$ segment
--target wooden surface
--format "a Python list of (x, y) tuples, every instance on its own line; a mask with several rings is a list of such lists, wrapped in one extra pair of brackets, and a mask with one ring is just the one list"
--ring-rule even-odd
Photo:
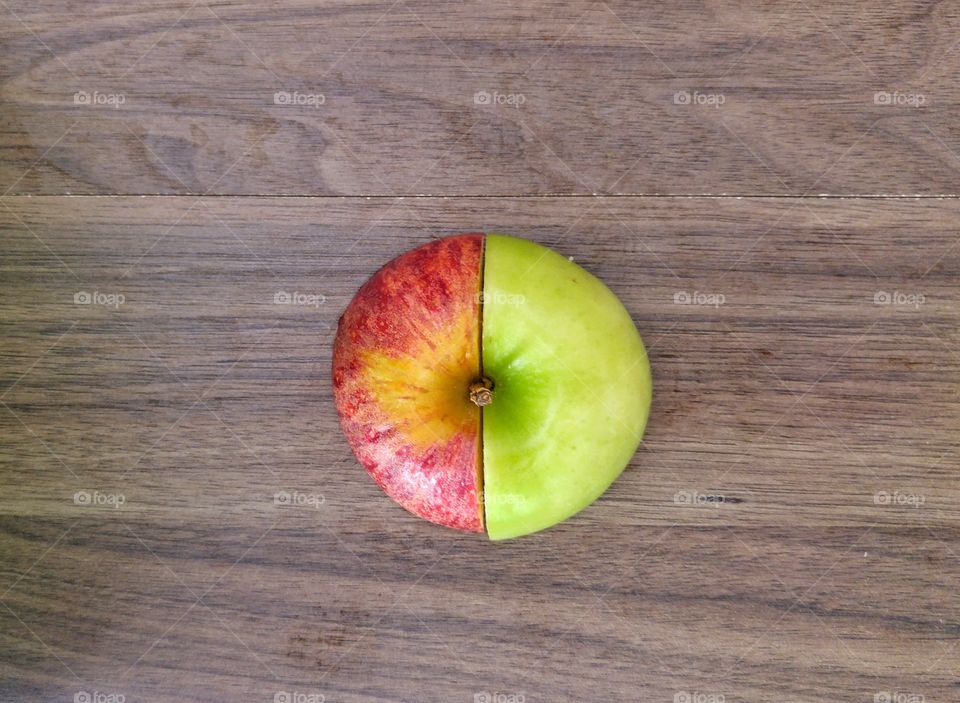
[[(0, 547), (0, 701), (555, 703), (559, 701), (932, 703), (960, 699), (960, 383), (957, 72), (960, 15), (953, 3), (557, 3), (64, 3), (0, 1)], [(390, 257), (436, 236), (478, 230), (511, 232), (553, 247), (604, 279), (626, 304), (648, 345), (656, 389), (643, 448), (605, 496), (574, 519), (538, 535), (499, 544), (426, 524), (388, 501), (356, 462), (337, 426), (328, 373), (335, 321), (359, 285)], [(274, 105), (277, 91), (324, 95), (319, 107)], [(76, 92), (124, 97), (117, 107), (73, 104)], [(475, 92), (524, 96), (521, 105), (475, 105)], [(882, 91), (924, 97), (921, 106), (874, 104)], [(696, 92), (719, 105), (674, 104), (677, 91)], [(305, 304), (277, 304), (286, 292)]]
[[(557, 193), (708, 194), (957, 194), (960, 136), (955, 117), (960, 103), (960, 12), (955, 2), (840, 3), (823, 0), (781, 0), (745, 7), (740, 2), (556, 2), (433, 2), (421, 0), (294, 2), (80, 2), (4, 0), (0, 61), (2, 105), (0, 183), (16, 181), (12, 193), (438, 194), (505, 195)], [(303, 94), (304, 105), (275, 104), (278, 92)], [(77, 92), (102, 96), (100, 106), (74, 102)]]
[[(16, 199), (1, 216), (5, 242), (3, 444), (3, 687), (13, 699), (54, 700), (75, 690), (120, 691), (131, 700), (270, 700), (277, 691), (319, 693), (334, 701), (467, 701), (482, 691), (522, 693), (527, 700), (671, 700), (679, 692), (699, 692), (732, 700), (867, 700), (881, 691), (906, 691), (945, 701), (957, 694), (958, 460), (960, 353), (957, 312), (957, 201), (662, 199), (504, 199), (493, 210), (485, 199), (208, 199), (192, 209), (182, 198), (40, 198)], [(650, 348), (656, 398), (644, 448), (603, 500), (555, 530), (497, 545), (430, 526), (390, 503), (356, 463), (337, 428), (328, 372), (333, 325), (350, 295), (378, 264), (430, 235), (475, 228), (515, 230), (555, 247), (604, 278), (630, 309)], [(274, 506), (278, 490), (324, 497), (317, 508)], [(119, 508), (75, 505), (76, 491), (126, 497)], [(274, 305), (277, 290), (326, 297), (316, 307)], [(78, 290), (125, 297), (118, 308), (73, 303)], [(876, 292), (923, 294), (920, 306), (874, 304)], [(718, 307), (673, 303), (678, 292), (726, 296)], [(694, 494), (722, 497), (723, 503), (684, 504)], [(878, 505), (880, 492), (905, 497)]]

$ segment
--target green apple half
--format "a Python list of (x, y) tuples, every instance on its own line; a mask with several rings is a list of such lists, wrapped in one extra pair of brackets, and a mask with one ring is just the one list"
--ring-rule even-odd
[(498, 234), (472, 234), (438, 240), (400, 256), (380, 270), (360, 290), (341, 318), (334, 347), (334, 393), (343, 428), (354, 452), (380, 486), (409, 511), (434, 522), (467, 531), (486, 531), (491, 539), (511, 538), (545, 529), (580, 511), (601, 495), (625, 468), (642, 438), (653, 394), (649, 363), (639, 333), (621, 302), (601, 281), (576, 264), (533, 242)]
[(526, 240), (499, 235), (486, 236), (483, 286), (482, 373), (494, 383), (492, 402), (483, 409), (483, 467), (486, 526), (491, 539), (509, 538), (548, 528), (579, 511), (600, 496), (625, 468), (642, 438), (652, 398), (652, 386), (648, 360), (639, 333), (621, 302), (599, 279), (553, 251)]

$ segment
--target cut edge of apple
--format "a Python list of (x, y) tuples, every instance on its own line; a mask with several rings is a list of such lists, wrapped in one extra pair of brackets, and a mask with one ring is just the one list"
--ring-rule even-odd
[[(479, 407), (478, 440), (477, 444), (476, 481), (478, 501), (477, 508), (482, 532), (487, 533), (486, 508), (484, 474), (483, 427), (483, 408)], [(482, 232), (480, 249), (478, 282), (475, 299), (477, 304), (478, 322), (477, 348), (479, 377), (484, 378), (482, 338), (483, 340), (483, 293), (487, 234)]]

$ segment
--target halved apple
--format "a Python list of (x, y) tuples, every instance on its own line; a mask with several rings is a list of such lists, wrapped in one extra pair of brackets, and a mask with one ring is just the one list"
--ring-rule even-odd
[(578, 512), (602, 494), (627, 465), (642, 438), (652, 397), (652, 384), (645, 349), (632, 319), (614, 294), (596, 277), (549, 249), (526, 240), (499, 235), (488, 235), (485, 248), (482, 341), (482, 372), (494, 382), (492, 401), (483, 410), (483, 474), (487, 532), (493, 540), (513, 537), (544, 529)]
[(622, 304), (602, 282), (572, 262), (535, 243), (502, 235), (471, 234), (434, 241), (399, 257), (377, 272), (360, 290), (341, 318), (334, 350), (334, 392), (344, 431), (357, 457), (386, 492), (405, 508), (431, 521), (464, 530), (487, 531), (491, 539), (510, 538), (544, 529), (575, 514), (602, 494), (627, 465), (642, 437), (653, 395), (649, 365), (640, 335)]
[(355, 455), (383, 490), (406, 509), (433, 522), (467, 531), (483, 531), (483, 511), (480, 499), (480, 409), (469, 398), (469, 385), (480, 376), (480, 309), (477, 304), (481, 272), (483, 234), (471, 234), (434, 241), (402, 255), (385, 265), (360, 289), (340, 319), (333, 353), (333, 386), (341, 424)]

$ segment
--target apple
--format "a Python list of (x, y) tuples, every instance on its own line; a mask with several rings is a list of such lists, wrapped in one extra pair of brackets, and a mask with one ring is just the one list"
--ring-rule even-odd
[(649, 365), (640, 335), (623, 305), (603, 283), (576, 264), (533, 242), (497, 234), (470, 234), (434, 241), (396, 258), (381, 269), (360, 289), (340, 320), (334, 347), (334, 394), (344, 431), (357, 457), (385, 492), (411, 512), (437, 523), (503, 540), (547, 528), (578, 512), (601, 495), (625, 468), (642, 438), (650, 408), (652, 388)]
[(342, 428), (358, 460), (391, 498), (416, 515), (446, 526), (474, 532), (483, 531), (483, 510), (480, 497), (480, 409), (469, 397), (469, 386), (480, 377), (480, 309), (477, 303), (480, 288), (483, 240), (482, 234), (470, 234), (434, 241), (397, 257), (374, 274), (357, 293), (339, 321), (333, 356), (333, 388)]
[(485, 247), (482, 337), (482, 369), (494, 384), (492, 402), (483, 409), (483, 461), (486, 526), (491, 539), (510, 538), (547, 528), (581, 510), (600, 496), (625, 468), (642, 438), (652, 398), (650, 370), (642, 340), (630, 316), (618, 299), (601, 281), (576, 264), (546, 248), (524, 239), (488, 234)]

